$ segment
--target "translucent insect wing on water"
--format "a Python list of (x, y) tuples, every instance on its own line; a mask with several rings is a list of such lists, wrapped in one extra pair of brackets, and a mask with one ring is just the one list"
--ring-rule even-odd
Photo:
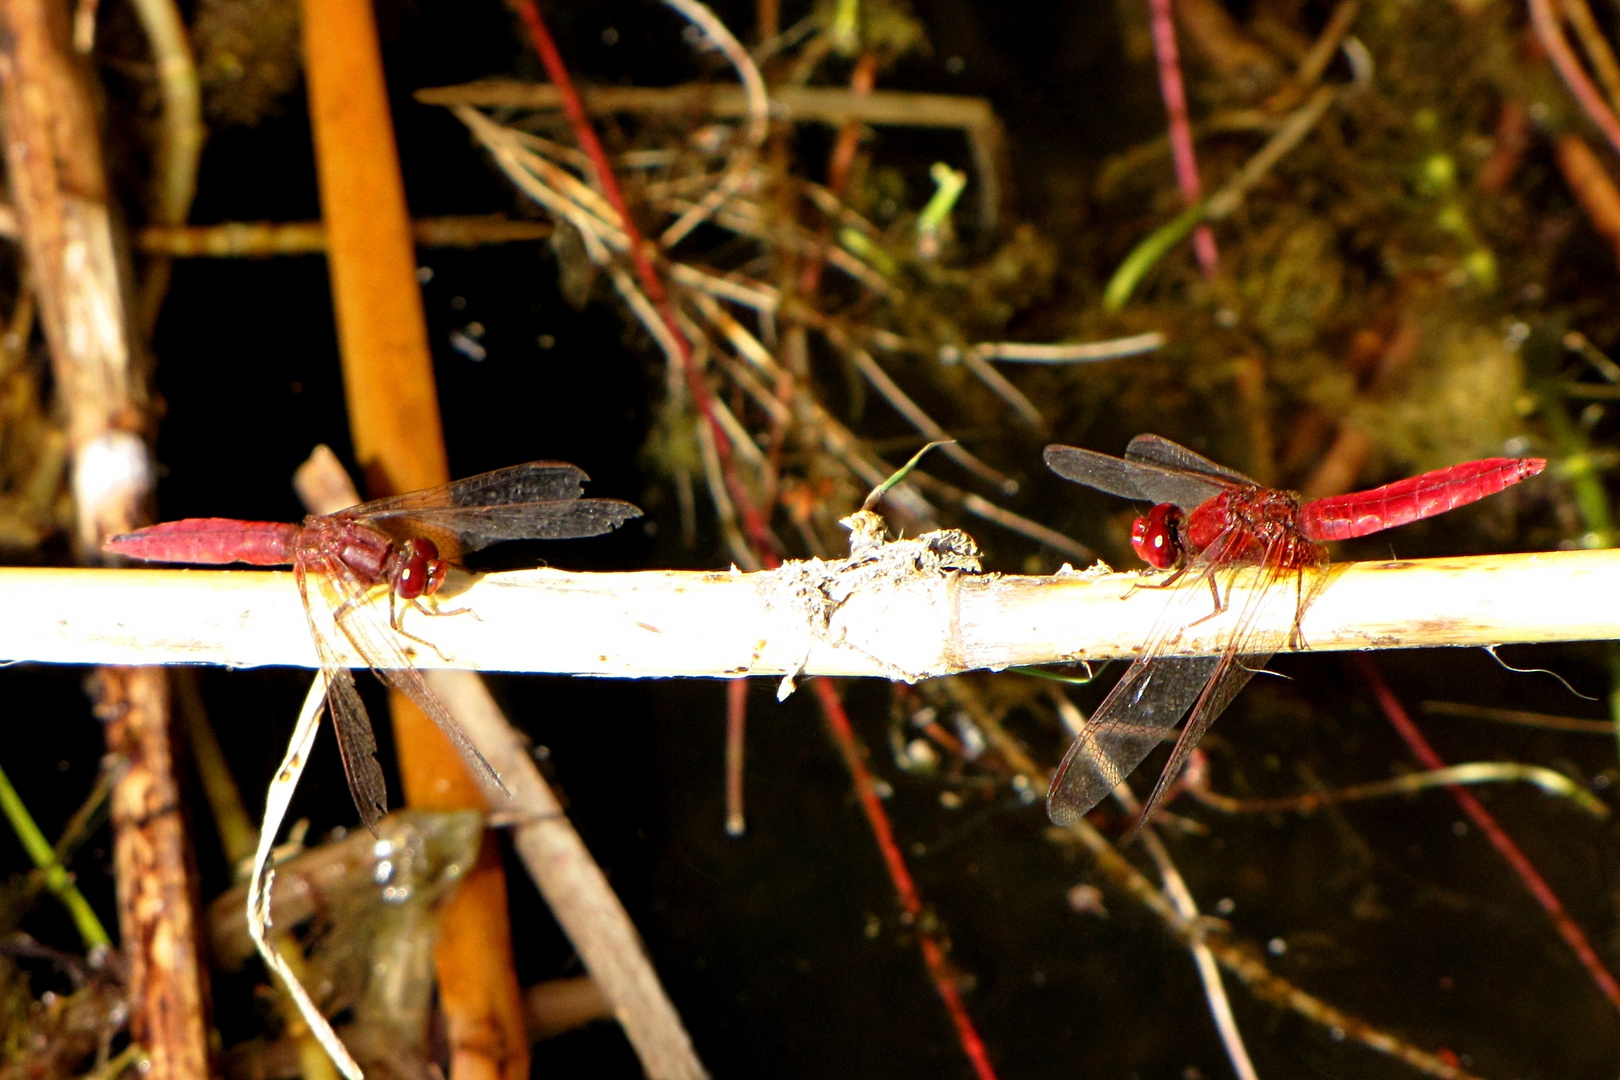
[[(1139, 656), (1093, 714), (1085, 732), (1071, 748), (1055, 777), (1048, 798), (1049, 816), (1060, 825), (1078, 820), (1132, 773), (1185, 715), (1187, 722), (1142, 812), (1144, 822), (1164, 799), (1201, 737), (1252, 677), (1291, 638), (1298, 617), (1327, 580), (1322, 567), (1285, 568), (1272, 559), (1255, 568), (1218, 568), (1225, 544), (1217, 540), (1180, 586), (1173, 589)], [(1232, 631), (1220, 655), (1193, 657), (1160, 656), (1186, 629), (1208, 615), (1215, 600), (1205, 582), (1215, 580), (1225, 604), (1240, 603)], [(1235, 594), (1233, 583), (1244, 572), (1257, 577)], [(1271, 605), (1287, 605), (1287, 613), (1264, 610)]]
[[(400, 535), (425, 536), (438, 542), (442, 553), (448, 557), (460, 552), (471, 552), (505, 540), (536, 539), (540, 540), (588, 537), (610, 532), (626, 521), (642, 515), (638, 507), (618, 500), (584, 499), (580, 500), (420, 510), (401, 513)], [(390, 517), (364, 519), (384, 532), (392, 533)], [(441, 535), (451, 538), (441, 543)]]

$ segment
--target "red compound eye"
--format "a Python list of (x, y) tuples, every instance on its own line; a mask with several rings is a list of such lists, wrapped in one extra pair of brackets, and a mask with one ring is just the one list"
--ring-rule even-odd
[(426, 581), (423, 594), (430, 595), (437, 592), (444, 582), (448, 569), (448, 562), (440, 557), (438, 548), (432, 541), (422, 540), (418, 542), (418, 551), (422, 553), (426, 560)]
[(1133, 550), (1148, 564), (1159, 569), (1168, 569), (1179, 561), (1184, 550), (1178, 533), (1182, 518), (1180, 510), (1173, 504), (1163, 503), (1154, 506), (1146, 516), (1137, 518), (1133, 524), (1131, 539)]
[(421, 539), (404, 541), (396, 554), (395, 571), (393, 575), (393, 588), (400, 598), (410, 600), (432, 593), (442, 584), (446, 570), (446, 564), (439, 556), (438, 549), (432, 541)]

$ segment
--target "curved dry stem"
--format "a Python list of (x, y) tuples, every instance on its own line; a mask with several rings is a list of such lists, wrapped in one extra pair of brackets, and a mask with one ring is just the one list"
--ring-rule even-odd
[(1550, 796), (1569, 799), (1585, 812), (1601, 820), (1611, 815), (1608, 807), (1588, 791), (1563, 774), (1548, 768), (1511, 762), (1475, 762), (1409, 774), (1391, 779), (1284, 797), (1243, 799), (1219, 794), (1202, 785), (1188, 784), (1188, 791), (1201, 803), (1223, 813), (1236, 814), (1285, 812), (1308, 813), (1327, 805), (1416, 793), (1424, 790), (1458, 784), (1521, 782), (1532, 784)]

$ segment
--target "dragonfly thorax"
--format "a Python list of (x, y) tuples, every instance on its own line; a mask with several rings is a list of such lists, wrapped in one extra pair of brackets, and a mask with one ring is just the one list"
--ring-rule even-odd
[(1301, 498), (1290, 491), (1258, 488), (1228, 490), (1200, 505), (1189, 516), (1180, 536), (1188, 554), (1196, 559), (1207, 551), (1225, 565), (1270, 565), (1295, 568), (1319, 564), (1327, 559), (1324, 547), (1304, 537), (1299, 524)]

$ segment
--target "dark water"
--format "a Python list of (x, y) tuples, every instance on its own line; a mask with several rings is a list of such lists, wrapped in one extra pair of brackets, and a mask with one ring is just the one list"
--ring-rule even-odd
[[(723, 688), (717, 683), (622, 683), (504, 677), (495, 686), (510, 713), (543, 747), (572, 817), (634, 916), (704, 1059), (717, 1076), (971, 1076), (897, 904), (838, 757), (807, 694), (777, 706), (765, 680), (750, 695), (747, 836), (722, 833)], [(1514, 876), (1442, 792), (1297, 817), (1226, 818), (1179, 805), (1211, 831), (1169, 842), (1196, 898), (1267, 953), (1273, 969), (1335, 1005), (1493, 1078), (1613, 1076), (1620, 1024)], [(1105, 916), (1070, 911), (1066, 890), (1097, 878), (1082, 855), (1048, 837), (1044, 815), (986, 772), (946, 781), (902, 773), (887, 750), (889, 688), (865, 683), (845, 690), (926, 904), (945, 937), (992, 1058), (1003, 1076), (1210, 1077), (1229, 1075), (1189, 956), (1137, 902), (1104, 884)], [(682, 549), (670, 495), (656, 490), (637, 460), (659, 378), (650, 351), (607, 302), (577, 313), (560, 298), (547, 248), (532, 244), (420, 255), (452, 470), (458, 476), (534, 457), (573, 460), (593, 475), (591, 493), (645, 502), (649, 529), (495, 557), (586, 569), (725, 565), (713, 536)], [(182, 263), (159, 332), (161, 514), (297, 518), (289, 475), (317, 441), (349, 453), (323, 261), (309, 258)], [(989, 95), (1008, 127), (1021, 213), (1074, 226), (1076, 177), (1162, 124), (1151, 72), (1124, 59), (1111, 5), (918, 3), (935, 49), (884, 77), (883, 86)], [(1267, 795), (1383, 778), (1411, 761), (1344, 660), (1317, 656), (1277, 664), (1290, 680), (1258, 678), (1206, 741), (1221, 791)], [(17, 709), (5, 765), (42, 821), (60, 821), (91, 783), (101, 742), (72, 670), (6, 670)], [(1481, 791), (1612, 966), (1616, 956), (1614, 829), (1522, 785)], [(301, 101), (279, 118), (210, 141), (193, 221), (315, 218), (318, 208)], [(398, 90), (536, 68), (511, 39), (500, 6), (424, 2), (385, 11), (391, 79)], [(583, 77), (657, 84), (693, 76), (675, 18), (649, 2), (560, 8), (553, 28)], [(448, 115), (399, 98), (395, 111), (414, 213), (510, 211), (516, 200)], [(283, 748), (305, 682), (298, 672), (203, 672), (201, 683), (239, 780), (255, 802)], [(1409, 1076), (1409, 1069), (1231, 986), (1233, 1006), (1261, 1076)], [(1479, 653), (1444, 650), (1378, 658), (1409, 707), (1428, 697), (1600, 716), (1545, 678), (1511, 675)], [(1586, 777), (1615, 776), (1613, 740), (1419, 717), (1447, 760), (1520, 760)], [(578, 962), (514, 862), (511, 875), (519, 969), (525, 983), (578, 971)], [(638, 1074), (618, 1031), (602, 1025), (537, 1047), (536, 1075), (583, 1068), (600, 1077)], [(323, 740), (296, 809), (322, 828), (353, 822), (333, 747)], [(1589, 648), (1508, 651), (1514, 664), (1557, 668), (1588, 694), (1604, 693), (1600, 654)], [(96, 842), (76, 867), (99, 910), (111, 920), (107, 851)], [(1077, 510), (1040, 501), (1061, 487), (1043, 480), (1018, 508), (1055, 526), (1076, 526)], [(1040, 761), (1055, 762), (1063, 740), (1048, 723), (1009, 719)], [(198, 855), (209, 888), (224, 889), (227, 874), (206, 821), (198, 822)], [(1395, 542), (1403, 556), (1460, 549), (1456, 533), (1438, 530)], [(481, 362), (453, 350), (449, 334), (475, 321), (487, 327)], [(28, 924), (40, 938), (66, 944), (72, 932), (48, 904)], [(1041, 554), (996, 536), (999, 570)], [(222, 1007), (228, 1040), (243, 1034), (246, 1014)], [(1037, 474), (1038, 441), (1021, 448), (1024, 476)], [(0, 839), (7, 868), (22, 862), (10, 836)], [(945, 789), (963, 793), (959, 810), (941, 807)], [(720, 10), (745, 27), (745, 4)]]

